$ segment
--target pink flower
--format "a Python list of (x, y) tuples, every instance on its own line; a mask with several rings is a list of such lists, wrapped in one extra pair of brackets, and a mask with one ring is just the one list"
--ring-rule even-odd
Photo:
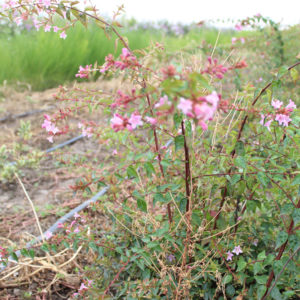
[(91, 284), (92, 286), (93, 280), (88, 280), (88, 285), (90, 288)]
[(215, 111), (215, 109), (211, 106), (206, 103), (201, 103), (203, 104), (196, 104), (194, 108), (194, 111), (197, 119), (200, 119), (204, 121), (209, 120), (211, 120)]
[(241, 37), (240, 40), (243, 45), (245, 42), (245, 38)]
[(37, 30), (37, 32), (42, 25), (38, 20), (35, 19), (33, 20), (34, 26)]
[(75, 228), (74, 233), (79, 233), (80, 231), (78, 227), (76, 227), (76, 230)]
[(66, 39), (67, 35), (64, 30), (60, 35), (60, 38), (65, 39)]
[(84, 67), (80, 66), (79, 69), (78, 73), (74, 76), (77, 77), (84, 78), (88, 78), (90, 72), (92, 67), (92, 65), (86, 65), (86, 67)]
[(58, 32), (60, 28), (56, 26), (53, 26), (53, 30), (54, 32)]
[(202, 72), (202, 73), (206, 73), (212, 75), (212, 76), (216, 76), (217, 78), (221, 79), (225, 76), (224, 75), (228, 70), (229, 69), (225, 67), (221, 64), (218, 64), (218, 60), (216, 59), (212, 59), (212, 57), (209, 57), (207, 58), (208, 62), (208, 66)]
[(240, 255), (239, 254), (244, 252), (242, 250), (240, 246), (241, 245), (239, 245), (235, 247), (232, 252), (236, 254), (236, 255)]
[(79, 291), (86, 290), (88, 289), (87, 285), (86, 287), (84, 283), (81, 283), (81, 287), (80, 285)]
[(264, 114), (261, 114), (261, 118), (260, 123), (262, 125), (264, 125), (264, 121), (265, 117)]
[(51, 1), (49, 0), (43, 0), (43, 3), (46, 8), (49, 7), (50, 7), (51, 3)]
[(53, 143), (53, 136), (50, 136), (46, 139), (51, 143)]
[(51, 239), (52, 235), (53, 236), (52, 232), (48, 231), (45, 233), (46, 240), (47, 239)]
[(143, 125), (142, 118), (140, 115), (133, 113), (129, 119), (130, 120), (128, 120), (130, 124), (132, 129), (136, 129), (139, 126)]
[(153, 125), (157, 124), (157, 120), (154, 118), (146, 116), (145, 118), (147, 122), (151, 124), (152, 125)]
[(49, 127), (50, 129), (52, 125), (51, 121), (48, 121), (47, 119), (45, 119), (42, 125), (42, 128), (44, 128), (48, 131), (50, 131)]
[(233, 37), (231, 41), (232, 43), (232, 45), (236, 43), (237, 39), (236, 37)]
[(110, 122), (111, 122), (111, 126), (114, 131), (117, 132), (120, 130), (125, 128), (125, 124), (124, 124), (125, 119), (120, 115), (116, 113), (113, 118), (112, 118)]
[(274, 119), (271, 119), (265, 123), (264, 126), (267, 127), (267, 128), (270, 132), (270, 126), (273, 120)]
[(237, 31), (241, 31), (243, 28), (241, 24), (237, 24), (236, 23), (235, 28)]
[(122, 51), (122, 59), (125, 59), (131, 56), (131, 55), (130, 51), (126, 48), (123, 48)]
[(159, 102), (154, 105), (154, 108), (158, 108), (162, 106), (167, 106), (171, 105), (171, 103), (168, 99), (168, 96), (166, 95), (162, 97), (161, 97), (159, 101)]
[(80, 218), (82, 217), (76, 212), (74, 215), (74, 217), (75, 219)]
[(278, 125), (288, 126), (289, 122), (293, 121), (292, 120), (288, 115), (282, 114), (276, 114), (275, 120), (280, 124)]
[(45, 24), (44, 31), (46, 32), (50, 32), (51, 28), (51, 26), (47, 24), (46, 26)]
[(116, 149), (114, 149), (112, 153), (113, 155), (117, 155), (118, 153)]
[(180, 98), (180, 102), (177, 107), (179, 109), (185, 114), (187, 115), (188, 114), (192, 111), (192, 101), (188, 100), (187, 100), (184, 98)]
[(86, 127), (88, 128), (83, 128), (82, 130), (82, 134), (83, 136), (87, 136), (88, 138), (92, 137), (93, 133), (92, 132), (92, 128), (90, 127)]
[(272, 100), (271, 104), (275, 109), (279, 109), (282, 105), (284, 103), (278, 100)]
[(234, 256), (232, 252), (229, 251), (225, 254), (227, 254), (227, 261), (232, 261), (232, 257)]
[(290, 98), (289, 103), (286, 107), (287, 110), (291, 112), (292, 111), (297, 108), (296, 107), (296, 106), (294, 102), (293, 102)]
[(208, 129), (208, 125), (202, 120), (199, 120), (198, 125), (200, 125), (203, 131), (206, 131)]
[(219, 100), (219, 96), (216, 91), (213, 91), (213, 92), (205, 97), (206, 101), (210, 103), (211, 105), (212, 103), (213, 108), (217, 108), (217, 107)]
[(58, 226), (58, 228), (64, 228), (64, 225), (61, 223), (59, 223)]

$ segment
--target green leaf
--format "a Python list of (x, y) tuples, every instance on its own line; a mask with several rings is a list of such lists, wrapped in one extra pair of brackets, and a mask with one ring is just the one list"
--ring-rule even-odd
[(13, 253), (10, 253), (10, 255), (14, 260), (18, 262), (18, 257), (15, 252), (11, 252)]
[(288, 234), (284, 231), (280, 231), (276, 239), (276, 249), (287, 241), (288, 237)]
[(240, 156), (245, 156), (245, 152), (244, 143), (240, 141), (239, 140), (236, 144), (235, 149), (237, 155)]
[(176, 151), (184, 147), (184, 136), (182, 135), (178, 135), (180, 136), (176, 136), (175, 139), (175, 151)]
[(223, 280), (223, 284), (225, 285), (231, 282), (232, 280), (232, 275), (228, 274), (230, 275), (226, 275)]
[(244, 270), (247, 264), (243, 257), (241, 257), (238, 262), (237, 265), (238, 267), (237, 272)]
[(21, 255), (26, 256), (24, 257), (29, 257), (29, 254), (27, 249), (25, 248), (24, 248), (20, 250)]
[(247, 163), (246, 158), (242, 156), (238, 156), (235, 160), (235, 165), (243, 169), (246, 169), (247, 165)]
[(138, 198), (137, 201), (137, 205), (140, 210), (146, 213), (147, 213), (147, 204), (145, 200), (141, 198)]
[(165, 203), (166, 201), (166, 200), (163, 194), (159, 193), (156, 193), (153, 198), (153, 205), (156, 206), (154, 205), (158, 202)]
[(182, 119), (182, 114), (180, 114), (176, 112), (173, 117), (175, 128), (178, 129), (181, 123)]
[(257, 290), (257, 300), (261, 300), (261, 299), (265, 293), (267, 289), (265, 285), (260, 285)]
[(294, 179), (291, 184), (292, 186), (297, 185), (299, 185), (300, 183), (300, 174), (298, 174)]
[(151, 178), (149, 177), (151, 177), (154, 172), (155, 174), (155, 170), (153, 166), (150, 162), (146, 162), (144, 165), (144, 167), (146, 171), (147, 177)]
[(136, 171), (133, 166), (129, 166), (127, 169), (127, 174), (129, 178), (137, 178), (138, 176), (138, 175)]
[(153, 241), (148, 243), (147, 242), (147, 246), (149, 249), (154, 248), (158, 246), (159, 246), (159, 242), (155, 241)]
[(266, 284), (266, 283), (268, 279), (268, 275), (264, 275), (260, 276), (254, 276), (254, 277), (258, 284)]
[(257, 258), (259, 259), (257, 260), (264, 260), (266, 257), (265, 250), (259, 253)]
[(226, 287), (226, 294), (231, 297), (233, 297), (235, 293), (235, 289), (233, 285), (230, 285)]
[(34, 259), (35, 255), (35, 251), (33, 249), (29, 249), (29, 252), (28, 250), (30, 258)]
[(166, 234), (169, 230), (169, 224), (168, 222), (164, 222), (164, 223), (163, 227), (158, 229), (153, 235), (155, 236), (159, 236), (160, 237)]
[(186, 121), (185, 122), (185, 127), (187, 135), (188, 136), (192, 136), (192, 126), (190, 121), (188, 120)]
[(45, 252), (49, 252), (49, 248), (48, 244), (43, 244), (40, 248), (41, 250)]
[(290, 70), (290, 74), (292, 78), (292, 79), (295, 83), (299, 78), (299, 74), (298, 71), (294, 68)]
[(287, 66), (284, 66), (280, 67), (280, 68), (277, 74), (277, 78), (281, 78), (283, 76), (289, 71)]
[(283, 300), (283, 298), (278, 288), (275, 286), (272, 290), (270, 294), (273, 299), (278, 300)]
[(230, 178), (230, 182), (232, 186), (236, 184), (241, 178), (241, 175), (237, 174), (235, 174)]
[(294, 209), (294, 205), (291, 203), (287, 203), (285, 204), (281, 207), (280, 214), (283, 214), (288, 215), (292, 214), (292, 213)]
[(294, 222), (294, 226), (298, 226), (298, 225), (300, 222), (300, 209), (298, 208), (296, 208), (292, 215), (293, 220)]
[(269, 180), (267, 176), (262, 172), (258, 172), (257, 175), (257, 177), (260, 183), (265, 187), (267, 187), (267, 186), (269, 182)]
[(262, 271), (263, 269), (262, 263), (260, 262), (256, 262), (254, 265), (254, 275), (256, 275)]

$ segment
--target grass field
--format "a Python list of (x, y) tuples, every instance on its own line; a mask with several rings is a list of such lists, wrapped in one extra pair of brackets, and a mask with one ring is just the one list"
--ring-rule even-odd
[[(92, 25), (86, 30), (83, 26), (79, 25), (69, 30), (67, 39), (63, 40), (59, 38), (58, 34), (52, 33), (46, 33), (41, 30), (37, 32), (24, 30), (21, 34), (14, 34), (8, 33), (0, 35), (0, 62), (1, 66), (0, 77), (0, 84), (5, 80), (9, 83), (16, 83), (17, 81), (30, 84), (34, 90), (41, 90), (53, 87), (67, 81), (73, 80), (79, 65), (84, 65), (94, 63), (102, 64), (107, 53), (114, 53), (115, 37), (108, 40), (102, 31), (96, 25)], [(128, 38), (132, 49), (141, 49), (153, 42), (159, 41), (165, 45), (168, 51), (173, 51), (182, 49), (187, 46), (192, 47), (199, 46), (204, 40), (208, 44), (214, 44), (218, 35), (218, 30), (205, 28), (190, 31), (188, 34), (180, 37), (164, 35), (159, 30), (147, 30), (123, 31)], [(220, 34), (219, 43), (230, 45), (234, 31), (225, 31)]]

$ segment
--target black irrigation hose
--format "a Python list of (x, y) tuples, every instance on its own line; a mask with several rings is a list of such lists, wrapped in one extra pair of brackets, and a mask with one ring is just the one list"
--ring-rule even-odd
[[(109, 187), (110, 186), (107, 186), (104, 188), (96, 194), (91, 198), (78, 206), (72, 210), (62, 217), (57, 221), (41, 235), (33, 240), (27, 243), (26, 246), (27, 249), (31, 247), (44, 239), (45, 240), (49, 239), (51, 235), (57, 231), (59, 227), (59, 224), (66, 222), (69, 218), (73, 217), (75, 214), (79, 212), (85, 208), (90, 204), (95, 202), (108, 191)], [(80, 135), (61, 144), (46, 150), (46, 154), (57, 149), (63, 147), (72, 143), (78, 140), (84, 136)], [(0, 264), (0, 274), (7, 267), (2, 264)], [(169, 147), (173, 141), (172, 139), (166, 143), (165, 147)], [(21, 251), (19, 250), (15, 252), (15, 253), (17, 257), (20, 257), (21, 253)], [(9, 257), (9, 260), (13, 260), (13, 257)], [(51, 234), (48, 236), (47, 232)]]
[(47, 153), (49, 153), (63, 147), (71, 144), (74, 143), (79, 140), (83, 138), (84, 137), (82, 134), (78, 136), (64, 142), (60, 144), (50, 148), (44, 151)]
[[(45, 153), (49, 153), (54, 151), (65, 146), (72, 144), (79, 140), (83, 138), (84, 137), (82, 134), (78, 136), (73, 138), (53, 147), (49, 148), (44, 151)], [(9, 165), (16, 165), (16, 162), (11, 162), (9, 163), (7, 164)]]
[(12, 115), (10, 114), (2, 118), (0, 118), (0, 123), (3, 123), (7, 121), (12, 121), (16, 119), (21, 118), (27, 117), (35, 114), (45, 112), (49, 110), (51, 108), (53, 108), (53, 106), (48, 107), (50, 108), (44, 109), (37, 109), (27, 112), (15, 115)]
[[(43, 233), (43, 234), (36, 238), (26, 244), (26, 248), (28, 249), (30, 248), (39, 242), (43, 240), (46, 240), (52, 238), (47, 234), (49, 233), (53, 234), (54, 233), (59, 229), (59, 224), (62, 223), (66, 222), (68, 219), (72, 217), (77, 213), (85, 208), (90, 204), (95, 202), (102, 196), (106, 193), (109, 188), (109, 186), (107, 186), (100, 191), (91, 198), (87, 200), (72, 210), (62, 217), (55, 223)], [(4, 270), (5, 270), (7, 266), (5, 266), (2, 264), (0, 264), (0, 273)], [(15, 253), (17, 257), (20, 257), (21, 253), (21, 251), (19, 250), (15, 252)], [(10, 256), (8, 259), (11, 260), (15, 260)]]

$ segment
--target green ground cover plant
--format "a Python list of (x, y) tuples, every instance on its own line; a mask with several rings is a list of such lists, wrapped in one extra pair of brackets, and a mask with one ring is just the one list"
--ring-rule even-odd
[[(85, 108), (92, 114), (101, 109), (108, 119), (107, 126), (84, 119), (77, 123), (78, 129), (85, 137), (102, 141), (117, 159), (111, 161), (112, 169), (104, 169), (97, 173), (97, 165), (91, 174), (85, 172), (72, 188), (75, 193), (91, 193), (104, 187), (110, 188), (108, 194), (90, 208), (107, 216), (111, 223), (109, 232), (98, 225), (96, 218), (88, 218), (86, 213), (77, 214), (70, 223), (61, 224), (61, 232), (54, 235), (51, 231), (45, 234), (41, 248), (22, 249), (22, 256), (31, 258), (33, 263), (38, 259), (40, 250), (52, 257), (69, 247), (76, 255), (82, 250), (87, 262), (79, 271), (81, 283), (71, 297), (81, 299), (109, 298), (117, 299), (296, 299), (299, 292), (299, 279), (296, 275), (298, 268), (300, 244), (299, 235), (300, 214), (299, 185), (299, 116), (297, 108), (299, 101), (299, 59), (295, 50), (288, 52), (276, 25), (259, 15), (243, 20), (235, 26), (238, 30), (262, 22), (271, 26), (263, 41), (256, 42), (256, 34), (248, 36), (255, 50), (259, 42), (266, 46), (260, 53), (263, 63), (249, 70), (249, 64), (256, 61), (243, 47), (244, 42), (238, 34), (229, 43), (229, 53), (216, 42), (212, 45), (205, 44), (199, 50), (201, 56), (187, 48), (186, 52), (170, 54), (159, 41), (141, 49), (131, 48), (131, 39), (122, 35), (116, 13), (112, 21), (104, 20), (92, 6), (82, 10), (76, 7), (77, 2), (44, 0), (30, 4), (22, 0), (18, 3), (7, 2), (2, 16), (18, 23), (31, 18), (38, 29), (51, 30), (66, 43), (73, 47), (71, 26), (79, 22), (86, 26), (90, 17), (120, 47), (120, 51), (106, 55), (103, 64), (94, 65), (92, 61), (85, 62), (74, 72), (79, 80), (87, 80), (94, 74), (108, 78), (121, 78), (131, 84), (130, 88), (121, 86), (117, 91), (79, 91), (61, 87), (55, 97), (61, 101), (77, 100), (67, 108), (44, 116), (45, 137), (52, 144), (58, 136), (68, 132), (68, 118)], [(12, 248), (0, 248), (2, 263), (6, 266), (19, 259)], [(62, 16), (64, 23), (57, 28), (56, 15)], [(57, 268), (58, 278), (69, 276), (61, 269)], [(38, 15), (39, 10), (47, 15)]]

